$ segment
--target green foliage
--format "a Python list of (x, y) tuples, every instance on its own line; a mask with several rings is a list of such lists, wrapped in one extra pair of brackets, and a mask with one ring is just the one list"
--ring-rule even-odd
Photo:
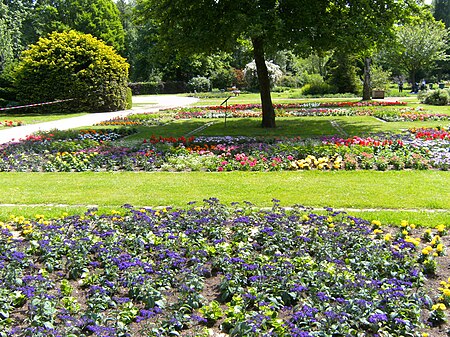
[(214, 88), (223, 89), (230, 87), (234, 84), (236, 83), (235, 69), (231, 68), (220, 68), (213, 72), (210, 78), (212, 87)]
[(332, 85), (325, 82), (319, 83), (321, 82), (312, 82), (314, 83), (309, 83), (305, 84), (302, 88), (302, 95), (324, 95), (328, 94), (335, 93), (335, 89)]
[(22, 26), (27, 17), (27, 4), (19, 0), (14, 1), (4, 1), (0, 2), (0, 72), (2, 72), (7, 64), (13, 61), (25, 47), (23, 41), (23, 33)]
[(161, 93), (164, 86), (163, 83), (157, 82), (136, 82), (134, 83), (130, 83), (129, 86), (131, 89), (133, 94), (136, 95), (157, 94)]
[(210, 91), (211, 85), (211, 83), (209, 79), (205, 77), (199, 76), (193, 78), (188, 82), (188, 86), (190, 91), (202, 92), (206, 92)]
[(124, 47), (124, 32), (117, 7), (112, 0), (46, 0), (36, 2), (30, 14), (29, 27), (27, 27), (31, 35), (28, 42), (34, 43), (38, 38), (56, 30), (60, 31), (72, 29), (88, 34), (90, 34), (100, 39), (108, 45), (112, 46), (119, 51), (123, 51)]
[(358, 93), (360, 86), (359, 81), (357, 75), (357, 70), (355, 64), (355, 58), (353, 55), (343, 52), (336, 52), (333, 56), (331, 63), (331, 67), (330, 71), (331, 75), (329, 81), (331, 85), (333, 85), (338, 93)]
[(442, 21), (448, 29), (450, 26), (450, 4), (448, 0), (433, 0), (433, 6), (432, 11), (434, 18), (438, 21)]
[(133, 104), (132, 101), (132, 96), (133, 94), (131, 88), (127, 87), (127, 94), (126, 109), (131, 109)]
[(372, 89), (383, 90), (387, 90), (390, 81), (391, 73), (390, 71), (385, 71), (382, 67), (377, 65), (373, 65), (371, 68), (371, 83)]
[(321, 75), (317, 74), (310, 74), (305, 77), (307, 83), (301, 88), (302, 94), (303, 95), (320, 95), (331, 94), (336, 92), (336, 88), (331, 84), (325, 82)]
[(24, 52), (15, 74), (19, 102), (30, 103), (50, 101), (61, 99), (75, 99), (72, 101), (64, 104), (69, 111), (86, 111), (91, 112), (120, 110), (126, 108), (127, 90), (128, 65), (123, 58), (116, 54), (112, 48), (88, 34), (84, 34), (73, 31), (59, 33), (53, 33), (47, 38), (42, 38), (28, 50)]
[(8, 63), (0, 74), (0, 107), (5, 106), (12, 103), (12, 102), (16, 101), (16, 91), (13, 85), (14, 80), (13, 71), (14, 63)]
[(297, 88), (301, 86), (301, 81), (299, 77), (298, 76), (290, 75), (283, 75), (280, 79), (280, 83), (279, 81), (280, 86), (285, 87), (293, 88)]
[(439, 89), (436, 90), (428, 91), (423, 94), (421, 98), (421, 102), (426, 104), (435, 105), (447, 105), (449, 101), (449, 95), (448, 91)]
[(409, 74), (411, 84), (416, 82), (416, 74), (420, 71), (426, 71), (433, 67), (437, 61), (447, 59), (446, 51), (449, 34), (442, 23), (430, 20), (421, 22), (408, 24), (399, 27), (396, 34), (396, 38), (386, 47), (383, 53), (385, 59), (387, 63), (405, 73)]

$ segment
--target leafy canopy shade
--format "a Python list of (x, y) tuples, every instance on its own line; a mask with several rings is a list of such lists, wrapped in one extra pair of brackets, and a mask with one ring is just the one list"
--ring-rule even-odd
[(20, 62), (16, 70), (16, 85), (20, 102), (29, 103), (68, 99), (74, 99), (65, 108), (71, 111), (86, 111), (91, 112), (120, 110), (126, 107), (127, 84), (129, 67), (124, 58), (116, 54), (112, 47), (106, 45), (89, 34), (84, 34), (74, 31), (59, 33), (53, 33), (46, 38), (42, 38), (28, 50), (24, 51)]
[(144, 20), (156, 20), (159, 24), (162, 40), (186, 52), (212, 52), (220, 50), (229, 50), (241, 40), (246, 39), (251, 41), (257, 69), (263, 112), (262, 127), (275, 127), (275, 114), (272, 106), (269, 77), (265, 61), (266, 52), (270, 50), (279, 50), (283, 48), (292, 48), (305, 53), (309, 52), (311, 47), (325, 49), (338, 46), (352, 50), (359, 50), (368, 48), (376, 42), (389, 36), (393, 24), (408, 6), (408, 0), (386, 0), (382, 1), (362, 0), (349, 1), (309, 0), (209, 0), (200, 1), (182, 0), (138, 0), (139, 13)]

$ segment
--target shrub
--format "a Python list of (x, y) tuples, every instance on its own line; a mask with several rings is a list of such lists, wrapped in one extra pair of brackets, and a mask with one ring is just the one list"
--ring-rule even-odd
[(134, 95), (156, 94), (162, 93), (164, 86), (165, 85), (161, 82), (155, 82), (151, 81), (153, 82), (139, 82), (131, 83), (128, 85)]
[(112, 47), (108, 46), (91, 35), (72, 31), (67, 31), (62, 33), (54, 32), (46, 38), (40, 38), (38, 42), (23, 52), (21, 60), (15, 71), (15, 82), (18, 92), (18, 98), (21, 103), (30, 103), (50, 101), (61, 99), (75, 99), (63, 105), (65, 109), (74, 112), (79, 111), (96, 112), (120, 110), (126, 108), (127, 98), (127, 82), (129, 66), (124, 59), (115, 52)]
[(224, 89), (231, 86), (236, 83), (235, 69), (231, 68), (225, 69), (227, 68), (220, 68), (211, 75), (211, 83), (213, 88)]
[(167, 94), (172, 94), (183, 93), (188, 91), (187, 87), (187, 83), (183, 81), (165, 81), (167, 82), (163, 82), (163, 88), (162, 93)]
[(431, 105), (447, 105), (449, 100), (449, 95), (447, 91), (445, 90), (438, 89), (436, 90), (428, 91), (422, 94), (420, 98), (422, 103), (428, 104)]
[(384, 70), (381, 66), (375, 65), (373, 65), (371, 71), (371, 83), (372, 89), (379, 90), (387, 90), (389, 85), (391, 74), (391, 72), (389, 71)]
[(209, 79), (205, 77), (199, 76), (192, 78), (188, 83), (188, 87), (190, 91), (202, 92), (206, 92), (210, 91), (211, 85), (211, 83)]
[(308, 83), (304, 85), (301, 89), (303, 95), (322, 95), (335, 93), (335, 87), (325, 82), (322, 77), (318, 74), (312, 74), (307, 76)]
[(291, 75), (283, 75), (280, 79), (279, 84), (280, 86), (285, 87), (294, 88), (298, 88), (302, 86), (301, 80), (299, 77)]

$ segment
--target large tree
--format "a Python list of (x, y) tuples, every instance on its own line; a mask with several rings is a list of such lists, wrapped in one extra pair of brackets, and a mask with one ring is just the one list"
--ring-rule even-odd
[(365, 48), (368, 40), (375, 41), (386, 37), (397, 17), (404, 9), (407, 1), (389, 0), (380, 1), (364, 0), (349, 1), (345, 0), (214, 0), (193, 1), (189, 0), (138, 0), (141, 16), (158, 21), (162, 39), (172, 45), (177, 45), (183, 52), (214, 52), (218, 50), (232, 50), (240, 39), (251, 40), (255, 62), (257, 67), (263, 113), (262, 127), (275, 127), (275, 115), (271, 99), (269, 78), (265, 61), (267, 52), (289, 48), (295, 48), (301, 52), (309, 52), (311, 47), (330, 48), (339, 45), (348, 45), (355, 49)]

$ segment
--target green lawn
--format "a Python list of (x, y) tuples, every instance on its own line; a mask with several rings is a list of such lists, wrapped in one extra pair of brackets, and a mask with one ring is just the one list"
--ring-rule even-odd
[[(87, 113), (60, 113), (50, 114), (44, 115), (46, 114), (32, 113), (22, 113), (14, 112), (14, 110), (10, 110), (13, 112), (7, 113), (0, 113), (0, 121), (6, 121), (4, 120), (13, 121), (20, 121), (24, 124), (34, 124), (39, 123), (48, 122), (61, 119), (81, 116)], [(0, 126), (0, 130), (6, 127)]]
[[(249, 201), (260, 207), (269, 207), (273, 198), (279, 199), (284, 206), (299, 204), (306, 206), (319, 207), (347, 208), (359, 210), (369, 210), (370, 217), (378, 217), (373, 211), (378, 211), (385, 221), (399, 219), (392, 210), (403, 211), (401, 218), (409, 214), (409, 220), (426, 225), (430, 224), (441, 223), (450, 217), (450, 172), (426, 171), (393, 171), (385, 172), (363, 171), (339, 171), (333, 172), (304, 171), (300, 172), (240, 172), (218, 173), (194, 172), (172, 173), (165, 172), (151, 173), (138, 172), (100, 173), (0, 173), (0, 183), (2, 187), (1, 204), (21, 205), (21, 211), (33, 215), (40, 209), (35, 206), (62, 204), (85, 209), (89, 205), (97, 205), (108, 208), (116, 208), (128, 203), (137, 206), (184, 206), (190, 201), (201, 201), (205, 198), (215, 197), (225, 203)], [(17, 211), (17, 207), (2, 207), (2, 217), (4, 218)], [(445, 214), (440, 210), (449, 210)]]
[[(38, 212), (58, 216), (64, 212), (84, 212), (89, 205), (99, 206), (100, 211), (108, 211), (127, 203), (140, 206), (184, 206), (190, 201), (200, 201), (205, 198), (216, 197), (225, 203), (248, 200), (260, 207), (270, 207), (272, 198), (280, 199), (283, 206), (298, 204), (319, 208), (327, 206), (348, 209), (350, 214), (370, 219), (378, 219), (390, 223), (399, 223), (403, 218), (422, 225), (434, 225), (448, 222), (450, 218), (450, 172), (424, 171), (381, 172), (371, 171), (350, 171), (330, 172), (309, 171), (303, 172), (240, 172), (218, 173), (194, 172), (172, 173), (163, 172), (147, 173), (142, 172), (64, 173), (0, 173), (1, 195), (0, 219), (7, 219), (11, 214), (33, 216)], [(441, 126), (442, 122), (411, 122), (386, 123), (369, 116), (349, 117), (303, 117), (277, 118), (277, 128), (271, 131), (260, 128), (260, 119), (228, 118), (226, 126), (223, 119), (195, 119), (179, 121), (156, 127), (138, 127), (138, 133), (127, 138), (123, 143), (140, 142), (151, 135), (172, 136), (183, 136), (202, 127), (207, 123), (214, 123), (201, 131), (197, 131), (195, 135), (299, 136), (304, 138), (339, 134), (331, 122), (336, 124), (346, 133), (341, 135), (363, 135), (369, 132), (389, 131), (396, 132), (413, 127), (428, 127)], [(14, 115), (27, 123), (44, 121), (76, 115)], [(256, 103), (260, 97), (256, 93), (231, 98), (229, 103)], [(450, 107), (425, 107), (435, 113), (450, 113)], [(275, 94), (274, 102), (289, 101), (288, 94)], [(209, 100), (201, 100), (197, 105), (219, 104), (223, 101), (221, 97), (214, 103)], [(419, 106), (416, 97), (407, 97), (411, 107)], [(336, 97), (322, 100), (337, 101)]]
[[(378, 132), (393, 132), (398, 133), (404, 130), (415, 127), (434, 127), (446, 125), (443, 121), (410, 122), (393, 122), (387, 123), (370, 116), (357, 116), (347, 117), (292, 117), (276, 118), (277, 128), (273, 129), (264, 129), (260, 127), (261, 121), (259, 118), (227, 118), (226, 126), (224, 119), (199, 119), (179, 120), (162, 126), (146, 127), (138, 127), (138, 133), (127, 138), (130, 140), (141, 140), (145, 138), (149, 139), (152, 135), (170, 137), (179, 137), (191, 134), (198, 136), (240, 136), (244, 135), (253, 137), (257, 136), (280, 137), (285, 136), (307, 138), (311, 137), (332, 136), (338, 134), (342, 136), (364, 135), (369, 133)], [(336, 128), (332, 124), (332, 122), (337, 124), (346, 133), (343, 134)], [(213, 124), (201, 130), (197, 130), (205, 126), (209, 123)]]

